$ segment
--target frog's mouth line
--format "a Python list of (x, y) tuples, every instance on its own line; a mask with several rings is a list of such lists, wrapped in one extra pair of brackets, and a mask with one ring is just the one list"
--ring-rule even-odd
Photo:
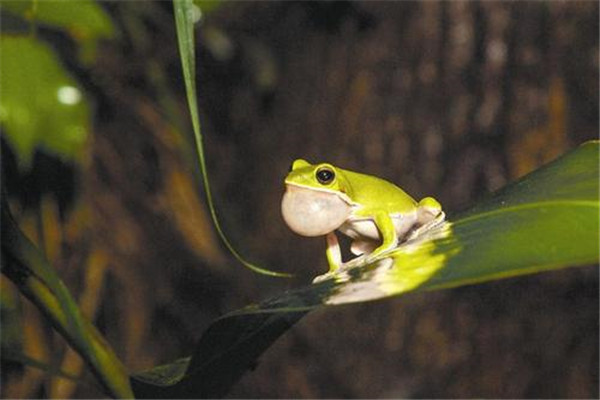
[(337, 191), (329, 190), (325, 188), (317, 188), (294, 183), (285, 182), (286, 190), (303, 190), (316, 191), (329, 194), (334, 195), (338, 197), (342, 200), (349, 205), (353, 207), (358, 206), (345, 194)]

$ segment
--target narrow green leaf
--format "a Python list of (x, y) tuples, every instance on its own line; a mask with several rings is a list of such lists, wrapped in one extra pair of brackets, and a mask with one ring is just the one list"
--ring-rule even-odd
[[(291, 291), (275, 298), (227, 315), (214, 322), (202, 336), (185, 372), (182, 368), (160, 367), (163, 374), (160, 380), (153, 380), (150, 374), (144, 374), (145, 380), (132, 377), (134, 392), (145, 397), (222, 397), (229, 389), (274, 341), (310, 310), (324, 305), (369, 301), (420, 290), (433, 290), (560, 268), (597, 263), (599, 259), (599, 209), (598, 184), (599, 142), (588, 142), (573, 151), (499, 191), (474, 207), (412, 242), (403, 244), (370, 265), (364, 265), (358, 260), (344, 273), (324, 280), (317, 284)], [(165, 376), (164, 371), (172, 371), (173, 375)]]
[(110, 396), (130, 399), (133, 395), (130, 387), (127, 372), (108, 344), (89, 321), (82, 316), (75, 301), (54, 270), (50, 266), (41, 253), (20, 231), (10, 214), (6, 198), (3, 193), (1, 201), (2, 215), (1, 270), (18, 288), (49, 320), (55, 328), (82, 357)]
[(251, 263), (241, 256), (229, 241), (222, 229), (216, 213), (210, 186), (206, 164), (201, 132), (198, 110), (195, 73), (194, 23), (197, 10), (194, 7), (192, 0), (174, 0), (174, 8), (178, 42), (183, 71), (189, 109), (191, 117), (200, 169), (202, 175), (207, 202), (215, 228), (222, 241), (233, 256), (242, 264), (255, 272), (265, 275), (280, 277), (290, 277), (290, 274), (272, 271), (262, 268)]

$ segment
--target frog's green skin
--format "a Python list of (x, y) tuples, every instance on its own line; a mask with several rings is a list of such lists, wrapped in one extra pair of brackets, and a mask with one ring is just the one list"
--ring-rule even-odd
[(286, 190), (282, 202), (282, 215), (289, 227), (297, 233), (306, 236), (317, 236), (326, 235), (328, 244), (327, 257), (331, 273), (335, 272), (343, 265), (337, 237), (333, 231), (338, 230), (353, 239), (351, 250), (354, 255), (368, 254), (367, 261), (397, 246), (398, 242), (412, 236), (431, 225), (441, 222), (444, 218), (441, 206), (434, 198), (427, 197), (417, 203), (414, 199), (396, 185), (379, 178), (342, 169), (327, 163), (311, 164), (299, 158), (293, 164), (291, 170), (285, 179)]

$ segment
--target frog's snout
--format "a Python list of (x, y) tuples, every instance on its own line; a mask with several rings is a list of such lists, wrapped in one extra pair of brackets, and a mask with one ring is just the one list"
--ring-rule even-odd
[(286, 190), (282, 199), (281, 210), (284, 221), (292, 231), (303, 236), (322, 236), (335, 230), (341, 226), (346, 220), (351, 212), (350, 206), (334, 193), (323, 192), (307, 188), (304, 188), (292, 185), (286, 185)]

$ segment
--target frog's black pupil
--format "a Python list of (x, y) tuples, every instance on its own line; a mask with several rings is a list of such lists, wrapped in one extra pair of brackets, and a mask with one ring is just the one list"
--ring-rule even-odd
[(320, 170), (316, 173), (317, 179), (321, 184), (328, 184), (332, 182), (335, 176), (334, 172), (329, 169), (325, 168)]

